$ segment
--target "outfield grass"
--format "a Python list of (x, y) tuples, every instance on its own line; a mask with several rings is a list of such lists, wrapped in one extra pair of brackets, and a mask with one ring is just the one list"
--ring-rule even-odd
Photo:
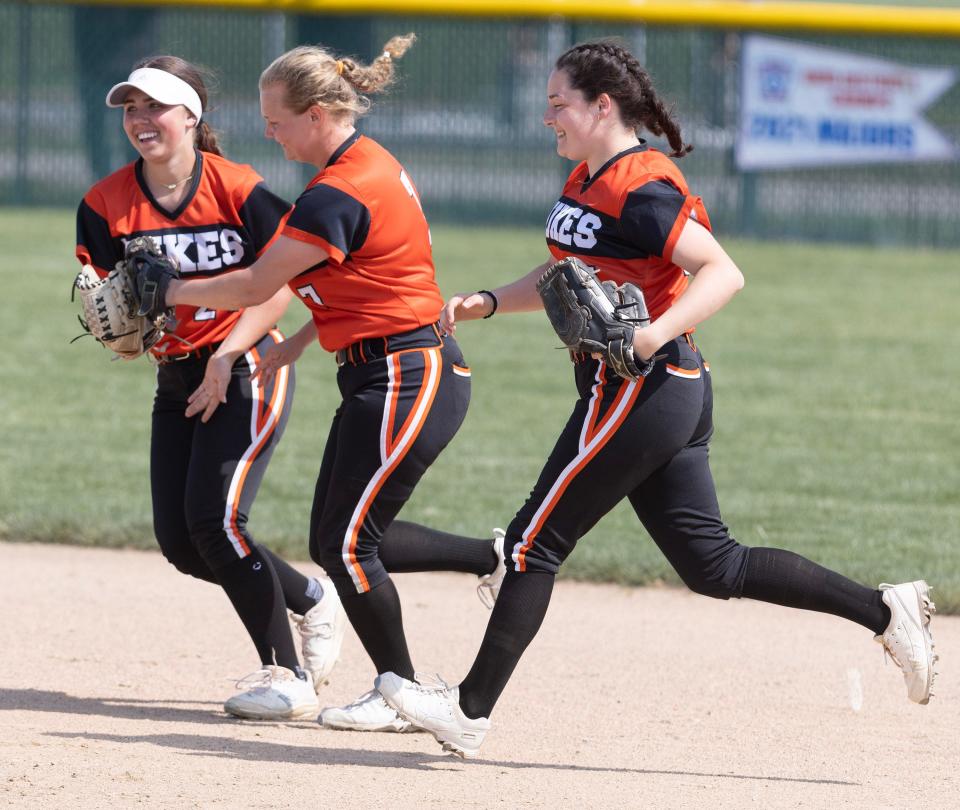
[[(960, 449), (957, 316), (960, 299), (960, 253), (735, 242), (726, 245), (747, 276), (747, 287), (720, 315), (700, 329), (699, 341), (712, 368), (716, 397), (713, 468), (726, 521), (742, 543), (787, 547), (867, 583), (925, 577), (934, 584), (940, 609), (960, 610)], [(114, 363), (89, 339), (69, 345), (79, 329), (69, 291), (73, 273), (73, 212), (0, 209), (3, 346), (2, 443), (0, 450), (0, 538), (153, 548), (148, 487), (148, 427), (154, 372), (146, 362)], [(542, 313), (464, 324), (457, 335), (474, 372), (474, 397), (465, 427), (420, 485), (402, 517), (480, 536), (508, 522), (530, 489), (570, 406), (573, 389), (568, 363)], [(333, 360), (317, 346), (299, 363), (295, 410), (250, 519), (256, 537), (293, 559), (306, 559), (306, 537), (313, 484), (337, 395)], [(443, 293), (498, 285), (546, 257), (541, 235), (529, 230), (442, 228), (433, 231)], [(629, 509), (621, 506), (583, 539), (565, 569), (566, 575), (627, 583), (678, 582)], [(284, 326), (298, 327), (307, 311), (293, 306)]]

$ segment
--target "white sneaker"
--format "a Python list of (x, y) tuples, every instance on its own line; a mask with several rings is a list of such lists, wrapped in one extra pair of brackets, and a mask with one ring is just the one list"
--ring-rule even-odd
[(497, 565), (493, 572), (481, 576), (476, 590), (481, 601), (488, 609), (492, 609), (495, 603), (506, 572), (506, 567), (504, 559), (505, 530), (498, 528), (493, 529), (494, 538), (493, 545), (494, 551), (497, 556)]
[(416, 726), (431, 733), (442, 746), (443, 750), (464, 758), (476, 757), (491, 722), (486, 718), (471, 719), (465, 716), (459, 706), (459, 688), (449, 686), (438, 678), (436, 684), (424, 684), (404, 679), (392, 672), (386, 672), (376, 678), (375, 685), (387, 704)]
[(301, 636), (301, 649), (305, 669), (310, 672), (316, 691), (328, 680), (329, 676), (338, 660), (347, 624), (347, 618), (340, 599), (332, 582), (328, 579), (320, 579), (324, 592), (319, 602), (304, 615), (292, 614), (291, 618)]
[(895, 585), (883, 584), (879, 586), (884, 603), (891, 609), (891, 621), (883, 634), (874, 636), (875, 640), (882, 644), (885, 652), (903, 672), (909, 699), (920, 704), (927, 704), (932, 694), (931, 688), (936, 674), (935, 665), (938, 658), (934, 652), (934, 646), (929, 627), (931, 616), (935, 611), (935, 605), (929, 598), (930, 588), (924, 580)]
[(343, 707), (329, 707), (322, 710), (319, 717), (320, 724), (326, 728), (342, 730), (384, 732), (397, 732), (420, 731), (407, 720), (403, 718), (385, 702), (381, 694), (375, 690), (370, 690), (355, 701)]
[(229, 714), (243, 718), (262, 720), (289, 720), (315, 715), (319, 707), (310, 672), (305, 673), (306, 680), (301, 679), (289, 669), (278, 666), (268, 665), (237, 682), (237, 687), (248, 687), (244, 691), (225, 701), (224, 708)]

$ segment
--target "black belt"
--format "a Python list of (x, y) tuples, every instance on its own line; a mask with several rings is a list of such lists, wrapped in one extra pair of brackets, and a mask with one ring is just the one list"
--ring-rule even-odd
[(388, 336), (365, 338), (335, 352), (337, 365), (360, 365), (375, 359), (383, 358), (388, 354), (404, 350), (434, 347), (444, 345), (437, 324), (429, 324), (404, 332)]
[(171, 364), (176, 362), (205, 360), (214, 354), (221, 344), (219, 342), (213, 344), (202, 346), (194, 350), (178, 354), (170, 354), (156, 355), (156, 362), (161, 365)]

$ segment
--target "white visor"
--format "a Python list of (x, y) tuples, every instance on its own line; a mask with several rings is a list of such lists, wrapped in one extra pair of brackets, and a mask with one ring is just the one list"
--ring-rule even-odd
[(155, 68), (141, 68), (133, 71), (125, 82), (118, 83), (111, 88), (106, 97), (107, 107), (122, 107), (131, 89), (136, 89), (163, 104), (172, 105), (184, 105), (199, 121), (203, 111), (201, 101), (196, 91), (186, 82), (171, 73)]

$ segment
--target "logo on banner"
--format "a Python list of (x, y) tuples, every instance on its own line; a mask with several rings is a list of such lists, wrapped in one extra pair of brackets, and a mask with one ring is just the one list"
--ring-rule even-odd
[(767, 60), (759, 66), (759, 77), (761, 97), (767, 101), (783, 101), (787, 98), (790, 75), (790, 64), (776, 60)]
[(923, 112), (956, 82), (956, 70), (948, 67), (917, 67), (834, 49), (752, 34), (744, 39), (740, 126), (736, 146), (736, 162), (741, 169), (783, 168), (876, 162), (950, 160), (957, 155), (956, 147), (923, 117)]

